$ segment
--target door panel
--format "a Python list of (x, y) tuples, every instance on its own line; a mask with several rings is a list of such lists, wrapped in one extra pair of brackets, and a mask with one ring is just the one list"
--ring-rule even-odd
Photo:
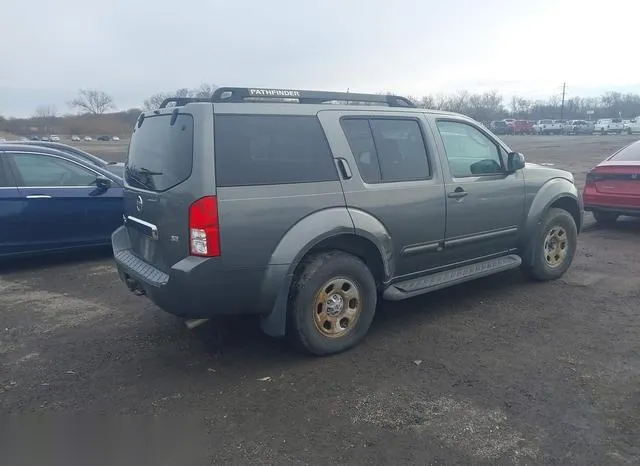
[[(349, 209), (362, 211), (378, 220), (387, 231), (393, 254), (392, 274), (397, 278), (417, 273), (442, 265), (441, 249), (444, 237), (445, 219), (444, 189), (441, 172), (431, 140), (427, 137), (429, 133), (421, 113), (400, 118), (394, 113), (377, 112), (373, 115), (362, 111), (341, 112), (328, 110), (319, 112), (319, 117), (326, 132), (335, 136), (329, 139), (334, 157), (344, 159), (350, 170), (342, 172), (344, 194)], [(352, 214), (353, 221), (363, 217)]]
[(56, 249), (107, 241), (110, 236), (105, 231), (107, 225), (114, 222), (115, 204), (122, 201), (117, 199), (118, 188), (100, 189), (95, 184), (98, 173), (83, 165), (60, 156), (41, 153), (7, 153), (7, 160), (10, 164), (18, 186), (18, 190), (24, 202), (23, 221), (25, 228), (25, 240), (36, 250)]
[(496, 141), (478, 127), (468, 122), (447, 119), (436, 121), (442, 149), (447, 161), (445, 188), (447, 195), (447, 215), (445, 239), (445, 249), (448, 262), (453, 263), (475, 259), (508, 252), (516, 247), (517, 238), (524, 214), (524, 176), (522, 171), (507, 174), (504, 164), (505, 152)]

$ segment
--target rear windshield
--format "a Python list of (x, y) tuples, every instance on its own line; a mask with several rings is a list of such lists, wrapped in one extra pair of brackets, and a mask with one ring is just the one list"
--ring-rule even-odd
[(179, 114), (171, 126), (171, 114), (145, 117), (140, 127), (136, 127), (131, 139), (125, 173), (125, 179), (130, 186), (153, 191), (165, 191), (188, 179), (191, 174), (193, 159), (193, 116), (186, 114)]
[(611, 160), (622, 161), (636, 161), (640, 162), (640, 140), (625, 147), (612, 157)]
[(323, 130), (316, 116), (251, 115), (215, 115), (215, 151), (216, 185), (221, 186), (244, 186), (318, 182), (337, 180), (337, 172), (331, 152)]
[(614, 123), (621, 123), (622, 121), (621, 119), (615, 118), (611, 120)]

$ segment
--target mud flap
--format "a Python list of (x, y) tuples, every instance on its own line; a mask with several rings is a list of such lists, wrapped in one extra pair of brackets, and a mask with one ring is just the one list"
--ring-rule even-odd
[(293, 275), (287, 275), (271, 312), (266, 316), (262, 317), (260, 324), (261, 330), (266, 334), (272, 337), (284, 337), (286, 333), (287, 315), (287, 311), (289, 299), (289, 292), (291, 285)]

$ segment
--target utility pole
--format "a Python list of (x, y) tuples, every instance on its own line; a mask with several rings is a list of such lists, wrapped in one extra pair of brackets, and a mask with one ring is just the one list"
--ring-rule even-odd
[(561, 110), (561, 114), (560, 118), (563, 122), (564, 118), (564, 114), (565, 98), (566, 86), (566, 82), (564, 82), (562, 88), (562, 97)]

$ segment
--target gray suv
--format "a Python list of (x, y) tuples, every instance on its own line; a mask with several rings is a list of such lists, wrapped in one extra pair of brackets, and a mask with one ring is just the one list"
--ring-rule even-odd
[(118, 275), (133, 293), (145, 295), (163, 310), (194, 322), (224, 314), (255, 314), (261, 316), (261, 328), (272, 337), (288, 335), (304, 349), (318, 355), (337, 353), (355, 345), (368, 331), (379, 299), (400, 300), (517, 267), (536, 280), (554, 280), (563, 275), (573, 260), (583, 216), (582, 201), (571, 173), (524, 162), (524, 158), (474, 120), (458, 114), (416, 108), (409, 99), (397, 96), (273, 89), (219, 88), (211, 99), (171, 98), (157, 109), (141, 114), (134, 128), (125, 169), (125, 224), (111, 235)]

